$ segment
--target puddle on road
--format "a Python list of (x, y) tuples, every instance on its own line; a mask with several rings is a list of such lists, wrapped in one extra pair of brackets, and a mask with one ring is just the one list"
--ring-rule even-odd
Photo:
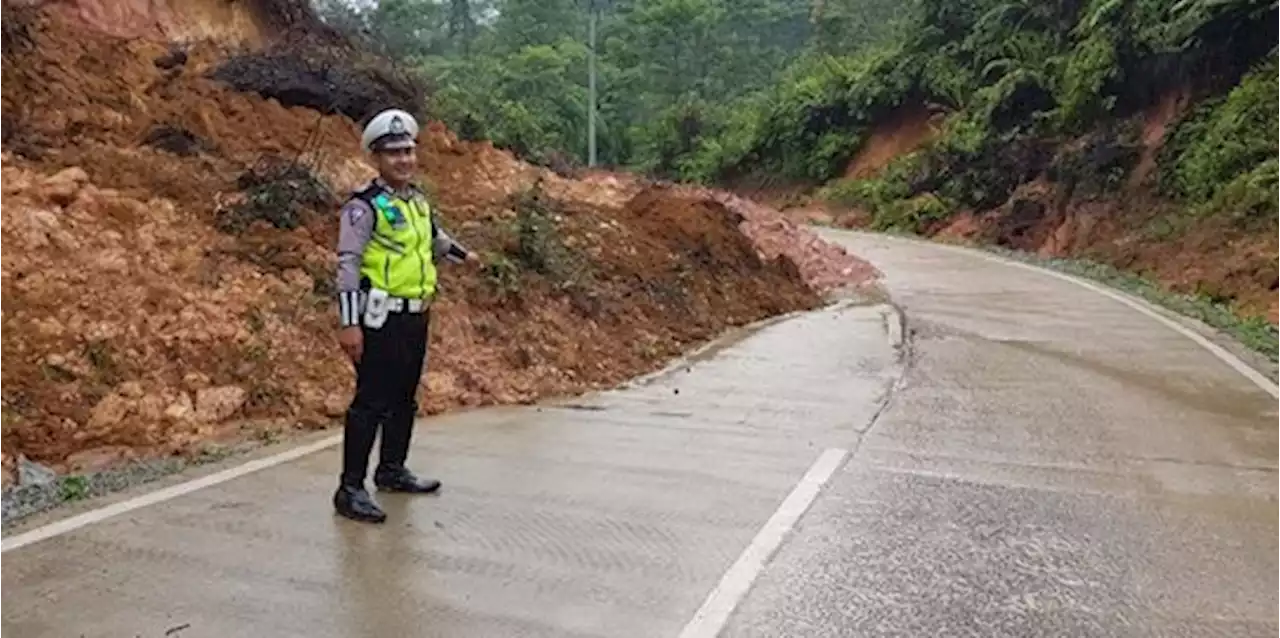
[(562, 403), (560, 404), (551, 404), (544, 407), (558, 409), (582, 411), (605, 411), (609, 408), (601, 405), (577, 403)]

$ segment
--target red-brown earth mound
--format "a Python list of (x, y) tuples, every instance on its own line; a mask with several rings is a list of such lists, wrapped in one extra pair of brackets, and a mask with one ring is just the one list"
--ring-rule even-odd
[[(59, 12), (6, 9), (3, 190), (3, 447), (7, 479), (19, 453), (64, 471), (100, 469), (123, 458), (198, 451), (206, 442), (241, 439), (275, 428), (328, 426), (345, 409), (353, 374), (336, 345), (332, 288), (337, 205), (343, 193), (372, 175), (359, 153), (357, 125), (349, 118), (240, 92), (208, 76), (233, 54), (221, 41), (192, 41), (179, 51), (136, 28), (115, 36)], [(488, 144), (462, 142), (435, 122), (425, 131), (419, 159), (448, 229), (487, 258), (485, 269), (444, 268), (421, 404), (429, 414), (453, 407), (524, 401), (605, 386), (656, 368), (676, 354), (733, 326), (821, 304), (821, 291), (873, 278), (873, 269), (761, 208), (718, 194), (600, 173), (575, 181), (518, 161)]]

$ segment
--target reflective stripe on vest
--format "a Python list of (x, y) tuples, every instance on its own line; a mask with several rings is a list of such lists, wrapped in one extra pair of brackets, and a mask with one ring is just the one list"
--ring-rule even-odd
[(362, 276), (368, 278), (372, 286), (386, 291), (393, 296), (410, 299), (423, 299), (431, 297), (435, 292), (437, 273), (433, 258), (433, 247), (430, 208), (424, 198), (419, 196), (406, 200), (385, 192), (374, 198), (373, 204), (375, 219), (373, 234), (365, 248), (362, 264)]

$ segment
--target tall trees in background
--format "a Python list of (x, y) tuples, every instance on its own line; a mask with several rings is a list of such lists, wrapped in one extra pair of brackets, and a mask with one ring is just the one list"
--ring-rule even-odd
[[(820, 36), (825, 49), (841, 50), (841, 40), (870, 40), (876, 26), (886, 23), (901, 3), (881, 0), (763, 0), (593, 0), (600, 13), (597, 49), (599, 155), (602, 162), (670, 173), (710, 127), (722, 126), (733, 101), (776, 82), (782, 69)], [(585, 161), (587, 146), (587, 19), (591, 0), (383, 0), (360, 3), (350, 0), (315, 0), (324, 19), (348, 31), (362, 33), (380, 50), (423, 70), (437, 88), (429, 110), (465, 136), (489, 138), (537, 162), (558, 156)], [(867, 15), (855, 9), (858, 2), (878, 4), (878, 11)]]

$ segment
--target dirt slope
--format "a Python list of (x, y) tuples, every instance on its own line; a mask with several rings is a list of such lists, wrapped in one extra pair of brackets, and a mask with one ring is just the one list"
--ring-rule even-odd
[[(6, 5), (4, 65), (3, 252), (3, 448), (7, 481), (19, 453), (64, 471), (98, 469), (128, 457), (195, 452), (208, 442), (257, 436), (282, 428), (326, 426), (343, 410), (353, 382), (350, 367), (336, 348), (332, 278), (339, 195), (373, 173), (359, 155), (357, 127), (350, 119), (239, 92), (208, 77), (230, 54), (223, 41), (191, 41), (180, 57), (161, 39), (172, 32), (98, 27), (66, 10), (12, 13)], [(610, 384), (655, 368), (691, 344), (713, 337), (727, 327), (819, 304), (822, 289), (873, 279), (873, 269), (763, 210), (722, 195), (603, 174), (573, 181), (522, 163), (486, 144), (464, 143), (433, 122), (424, 136), (420, 158), (444, 220), (454, 233), (489, 259), (484, 271), (446, 268), (434, 319), (430, 370), (420, 400), (426, 413), (457, 406), (522, 401)]]
[(882, 170), (890, 161), (899, 156), (913, 151), (925, 144), (937, 135), (937, 124), (932, 113), (924, 105), (912, 104), (901, 108), (888, 117), (886, 121), (870, 133), (862, 144), (859, 151), (846, 168), (844, 176), (848, 178), (863, 178), (873, 176)]
[(259, 46), (285, 36), (291, 30), (323, 30), (322, 25), (308, 3), (294, 0), (4, 0), (8, 9), (39, 8), (79, 29), (124, 38), (140, 38), (168, 42), (212, 40), (231, 46)]

